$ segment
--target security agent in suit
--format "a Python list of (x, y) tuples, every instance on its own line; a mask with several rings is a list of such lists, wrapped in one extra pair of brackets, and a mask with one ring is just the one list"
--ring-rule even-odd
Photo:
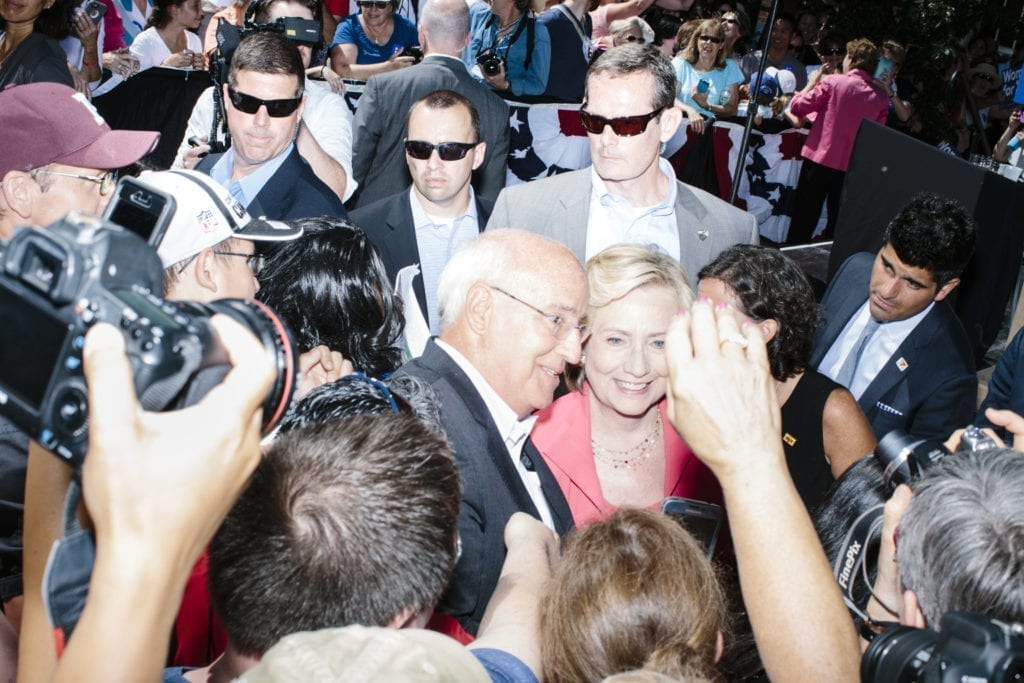
[[(515, 229), (485, 233), (463, 247), (448, 263), (440, 282), (441, 335), (429, 343), (424, 354), (403, 366), (397, 374), (416, 376), (430, 384), (440, 399), (443, 427), (455, 453), (463, 483), (463, 498), (459, 524), (461, 554), (449, 587), (437, 610), (457, 620), (462, 630), (474, 635), (498, 580), (505, 553), (503, 530), (511, 515), (519, 510), (538, 518), (561, 535), (572, 526), (571, 514), (554, 478), (528, 437), (534, 421), (533, 412), (550, 404), (566, 364), (579, 362), (581, 351), (579, 324), (587, 309), (587, 284), (582, 267), (569, 251), (549, 239)], [(444, 629), (458, 635), (459, 629)]]
[(592, 167), (504, 189), (498, 199), (487, 228), (519, 226), (553, 238), (568, 247), (582, 262), (615, 242), (653, 243), (680, 260), (695, 289), (697, 272), (726, 248), (736, 243), (759, 243), (756, 218), (705, 192), (677, 181), (670, 164), (659, 156), (663, 144), (672, 137), (681, 121), (681, 111), (674, 106), (678, 82), (670, 61), (652, 47), (629, 45), (607, 51), (592, 64), (587, 74), (586, 93), (581, 118), (589, 136)]
[(430, 332), (436, 334), (439, 330), (440, 318), (437, 311), (437, 287), (443, 267), (458, 247), (476, 237), (482, 231), (493, 205), (475, 195), (470, 183), (473, 171), (480, 167), (486, 153), (486, 143), (481, 140), (479, 116), (471, 101), (454, 91), (438, 90), (416, 101), (409, 113), (405, 147), (405, 157), (413, 182), (411, 187), (353, 211), (352, 220), (363, 228), (380, 253), (390, 281), (394, 282), (399, 270), (417, 264), (420, 273), (413, 279), (413, 290), (424, 321), (428, 321)]
[(974, 413), (976, 394), (973, 354), (965, 331), (946, 299), (960, 282), (959, 277), (974, 251), (974, 224), (960, 204), (925, 193), (914, 198), (887, 226), (884, 245), (875, 257), (863, 252), (850, 257), (835, 275), (823, 299), (825, 323), (818, 336), (811, 362), (819, 371), (846, 386), (858, 400), (878, 439), (894, 429), (902, 429), (920, 438), (946, 436), (953, 428), (969, 423)]
[(232, 136), (232, 146), (226, 153), (207, 156), (194, 169), (206, 173), (223, 186), (254, 216), (278, 220), (324, 215), (347, 217), (343, 206), (335, 193), (317, 177), (295, 148), (294, 140), (303, 109), (305, 74), (300, 54), (294, 42), (280, 34), (267, 32), (250, 35), (241, 41), (232, 58), (227, 84), (222, 87), (228, 128)]
[(370, 77), (360, 98), (354, 121), (353, 174), (361, 185), (353, 203), (355, 207), (361, 207), (407, 188), (411, 179), (405, 164), (403, 144), (405, 119), (413, 103), (431, 92), (442, 89), (453, 90), (466, 96), (478, 111), (481, 123), (481, 139), (487, 144), (484, 160), (474, 175), (473, 184), (477, 193), (493, 201), (505, 184), (510, 131), (508, 107), (502, 99), (472, 77), (459, 56), (469, 37), (469, 13), (465, 2), (460, 0), (428, 0), (424, 7), (419, 27), (419, 39), (425, 55), (422, 62), (411, 67)]

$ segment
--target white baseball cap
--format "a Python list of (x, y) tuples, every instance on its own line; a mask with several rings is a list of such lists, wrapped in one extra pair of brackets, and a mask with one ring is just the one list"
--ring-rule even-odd
[(303, 230), (283, 222), (251, 218), (241, 204), (231, 196), (228, 190), (208, 176), (199, 172), (183, 170), (143, 172), (138, 179), (142, 183), (173, 196), (176, 202), (175, 213), (156, 250), (165, 268), (191, 257), (230, 238), (236, 238), (254, 241), (286, 241), (301, 237)]

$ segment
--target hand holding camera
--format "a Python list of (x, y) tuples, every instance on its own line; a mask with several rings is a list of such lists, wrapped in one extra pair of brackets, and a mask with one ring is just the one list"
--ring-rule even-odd
[(509, 90), (511, 86), (506, 74), (506, 65), (505, 61), (492, 47), (478, 54), (476, 61), (481, 73), (488, 85), (497, 90)]

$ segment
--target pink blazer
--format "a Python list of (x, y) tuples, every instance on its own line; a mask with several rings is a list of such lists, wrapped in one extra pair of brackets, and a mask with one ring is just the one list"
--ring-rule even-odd
[[(569, 393), (538, 413), (538, 419), (531, 433), (531, 439), (545, 460), (556, 479), (567, 501), (577, 527), (609, 516), (618, 509), (604, 498), (598, 477), (591, 447), (591, 425), (588, 396), (589, 386), (585, 385), (583, 391)], [(665, 444), (665, 495), (693, 498), (723, 505), (722, 491), (713, 473), (694, 455), (672, 427), (665, 413), (666, 408), (664, 399), (659, 405), (663, 421), (663, 436)], [(658, 508), (660, 501), (652, 501), (651, 508)]]

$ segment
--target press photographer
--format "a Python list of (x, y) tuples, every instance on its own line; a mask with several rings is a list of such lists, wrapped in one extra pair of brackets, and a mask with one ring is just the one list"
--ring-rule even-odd
[(489, 3), (476, 3), (470, 7), (470, 37), (468, 46), (463, 50), (463, 61), (474, 76), (507, 97), (538, 96), (546, 91), (551, 60), (551, 44), (547, 28), (538, 22), (529, 9), (529, 0), (495, 0)]
[[(864, 681), (918, 680), (959, 681), (962, 676), (978, 676), (980, 680), (1015, 680), (1010, 672), (1024, 672), (1024, 631), (1011, 625), (1024, 623), (1024, 507), (1019, 494), (1024, 483), (1024, 455), (1003, 447), (978, 429), (959, 430), (946, 444), (914, 439), (899, 431), (885, 435), (874, 454), (860, 461), (840, 479), (818, 513), (816, 523), (835, 570), (835, 576), (869, 646), (861, 666)], [(989, 411), (995, 424), (1019, 423), (1022, 419), (1006, 411)]]

